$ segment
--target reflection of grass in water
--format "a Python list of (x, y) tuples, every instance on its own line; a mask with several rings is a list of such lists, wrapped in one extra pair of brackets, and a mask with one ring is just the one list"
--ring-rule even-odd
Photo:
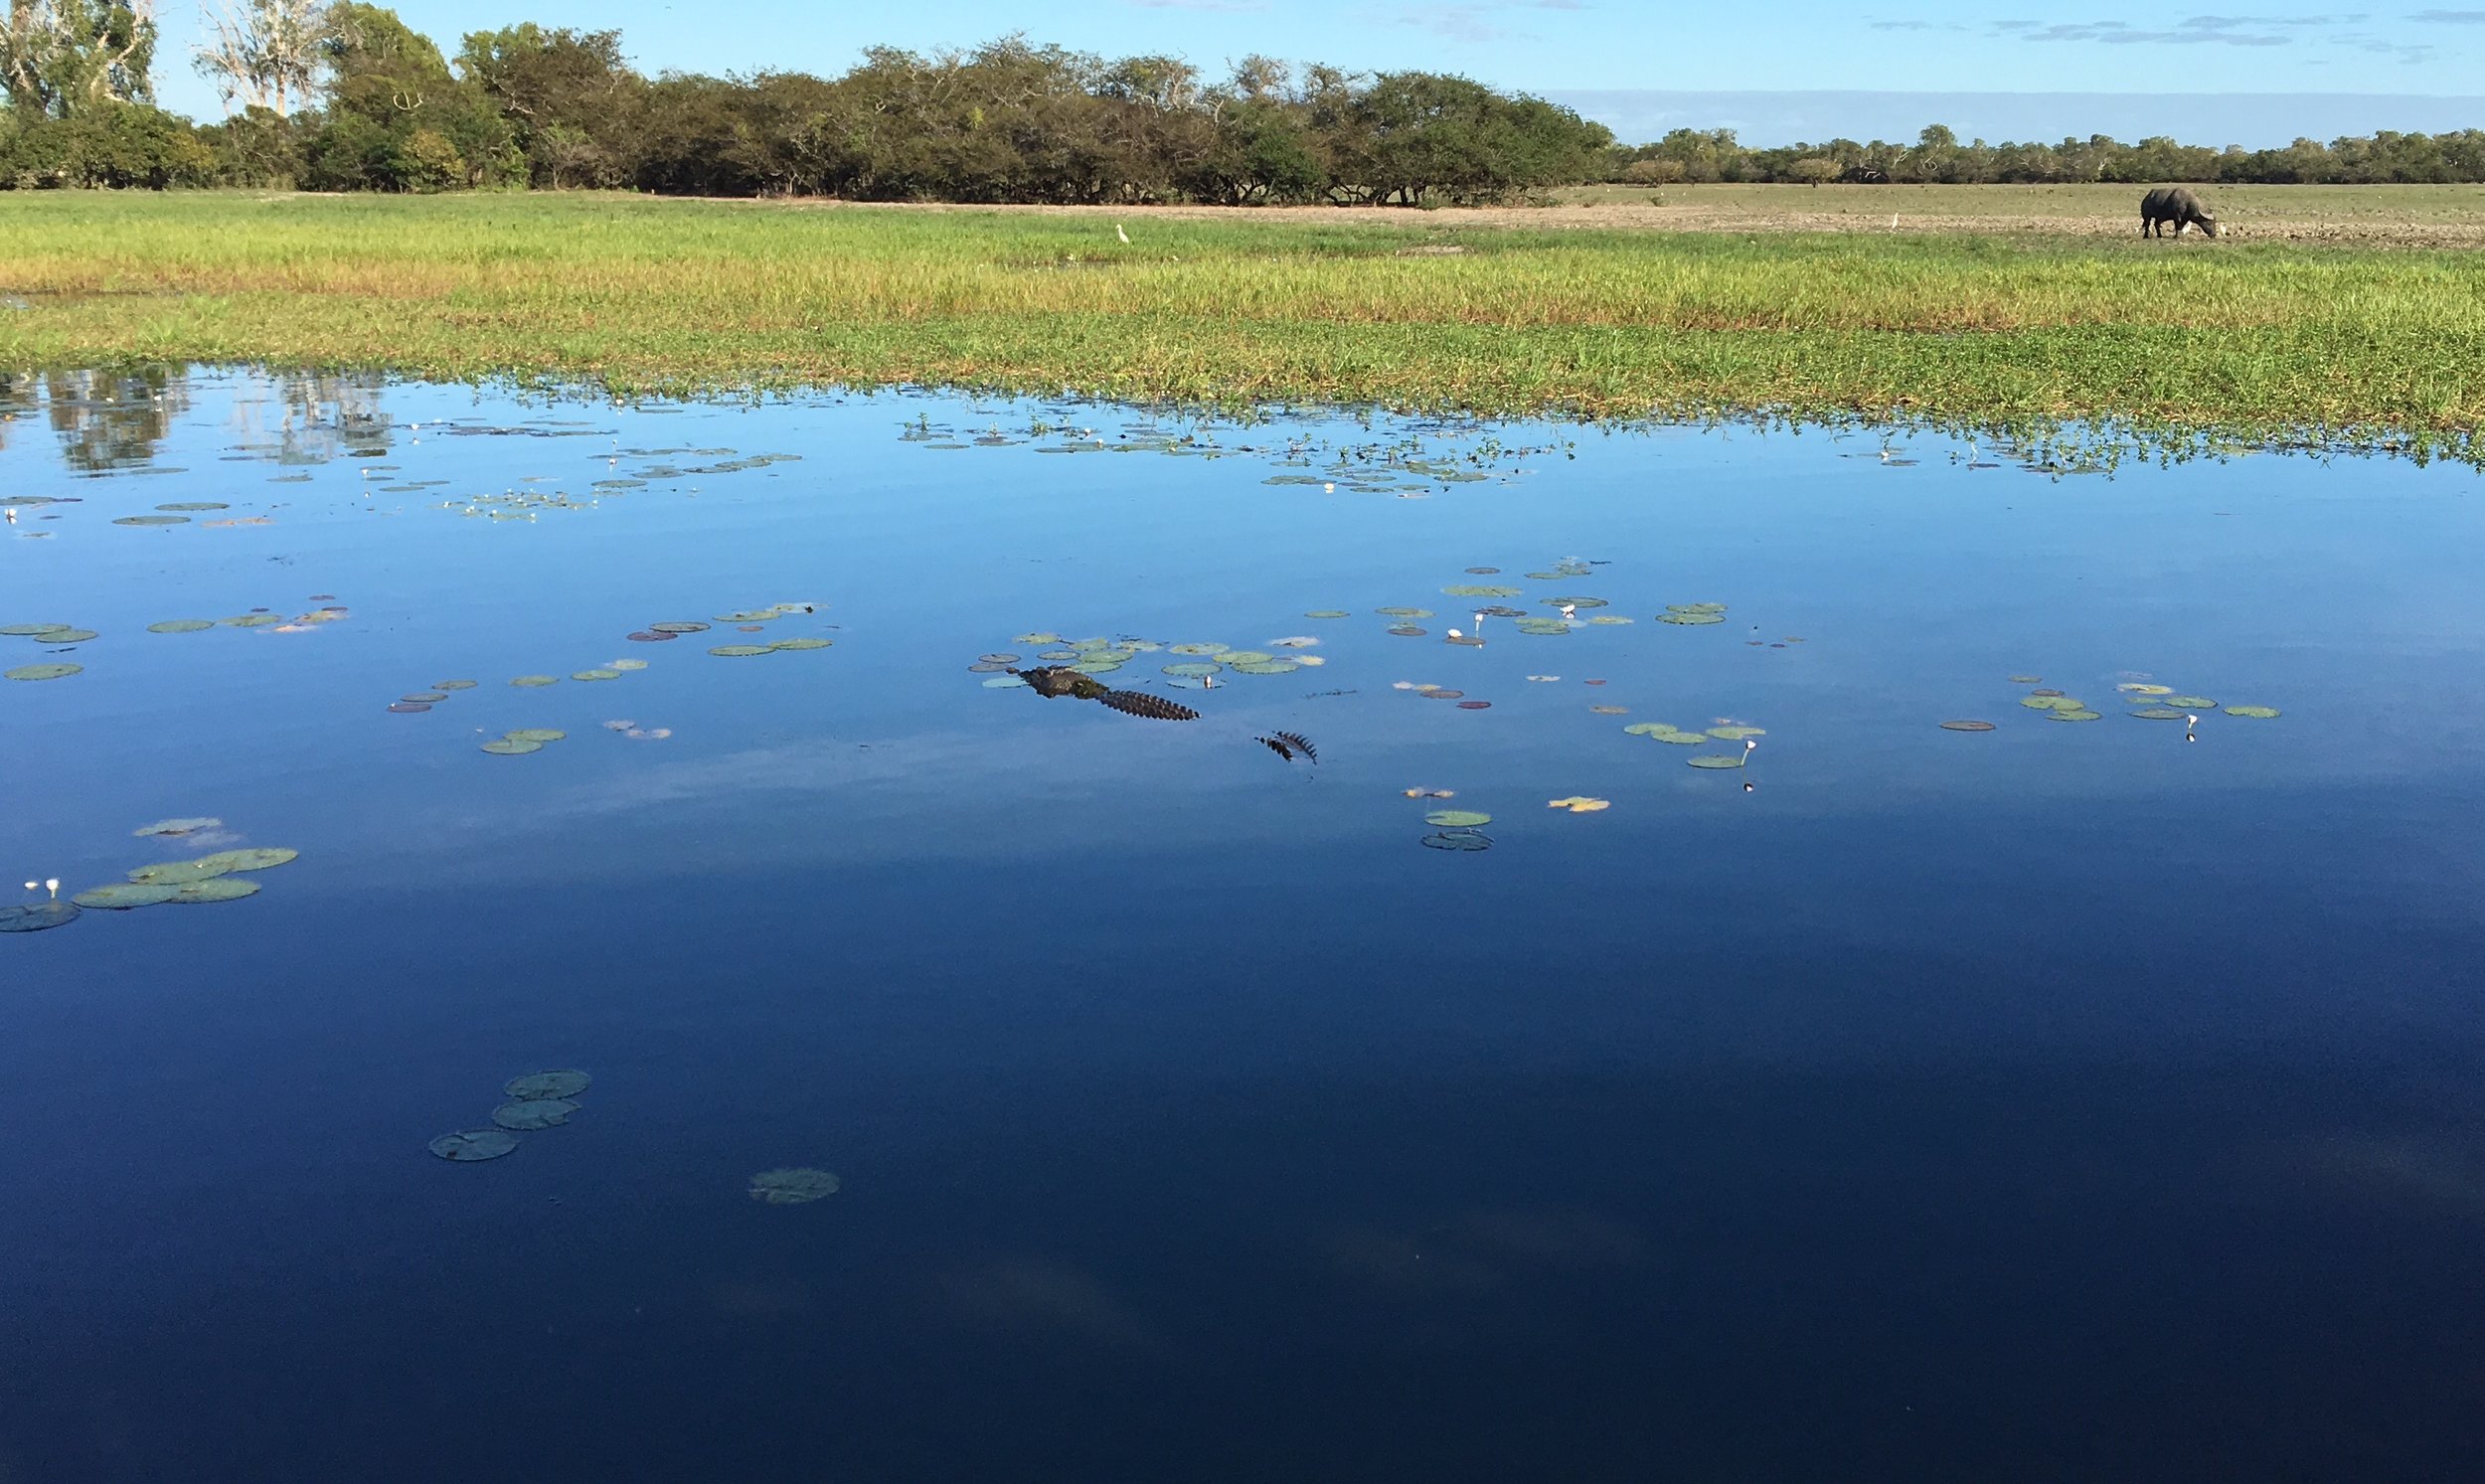
[[(648, 390), (852, 381), (1012, 387), (1215, 402), (1309, 399), (1638, 415), (1742, 409), (1988, 424), (2085, 416), (2257, 437), (2308, 428), (2466, 434), (2485, 412), (2485, 385), (2447, 370), (2485, 360), (2485, 308), (2462, 256), (2443, 251), (2236, 242), (2197, 251), (2117, 239), (1464, 229), (1460, 255), (1401, 257), (1395, 249), (1442, 235), (1432, 224), (1403, 216), (1166, 218), (1137, 248), (1111, 245), (1094, 219), (1069, 214), (814, 210), (590, 196), (325, 198), (25, 194), (0, 221), (0, 257), (23, 288), (65, 295), (0, 320), (0, 363), (97, 364), (130, 358), (351, 364), (452, 379), (504, 374)], [(1110, 259), (1111, 273), (1053, 271), (1072, 257)]]

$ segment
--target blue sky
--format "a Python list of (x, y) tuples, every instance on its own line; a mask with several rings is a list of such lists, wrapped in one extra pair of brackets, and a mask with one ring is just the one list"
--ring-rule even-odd
[[(876, 42), (931, 51), (1024, 29), (1032, 39), (1114, 55), (1173, 52), (1213, 71), (1251, 51), (1367, 69), (1413, 68), (1461, 72), (1501, 86), (1598, 99), (1590, 111), (1618, 123), (1666, 114), (1658, 93), (2123, 93), (2150, 96), (2185, 136), (2219, 143), (2220, 104), (2202, 94), (2455, 94), (2485, 92), (2485, 8), (2416, 4), (2357, 11), (2280, 10), (2252, 15), (2159, 11), (2117, 0), (2085, 0), (2073, 11), (1988, 0), (1890, 0), (1881, 9), (1824, 3), (1730, 6), (1591, 0), (1061, 0), (1046, 9), (986, 0), (914, 0), (903, 6), (825, 4), (811, 0), (408, 0), (399, 13), (451, 50), (462, 32), (519, 21), (621, 29), (628, 53), (642, 69), (729, 72), (766, 67), (836, 73)], [(186, 67), (187, 47), (198, 31), (194, 0), (160, 0), (166, 34), (158, 83), (167, 105), (205, 116), (219, 111), (213, 94)], [(1828, 102), (1797, 114), (1809, 133), (1874, 133), (1878, 111)], [(2029, 133), (2088, 132), (2087, 103), (2064, 103), (2058, 125), (2038, 108)], [(2236, 121), (2232, 133), (2255, 144), (2273, 123)], [(1755, 143), (1790, 125), (1743, 122)], [(2363, 126), (2443, 127), (2433, 120)]]

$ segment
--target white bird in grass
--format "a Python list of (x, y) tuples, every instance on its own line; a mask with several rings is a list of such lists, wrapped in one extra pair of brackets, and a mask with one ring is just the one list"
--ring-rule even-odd
[(1124, 245), (1130, 245), (1130, 240), (1120, 223), (1115, 225), (1116, 236), (1119, 242)]

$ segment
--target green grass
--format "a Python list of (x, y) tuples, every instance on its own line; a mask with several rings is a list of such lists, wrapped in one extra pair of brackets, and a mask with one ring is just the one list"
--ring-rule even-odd
[[(2485, 413), (2485, 252), (2242, 243), (2175, 245), (2037, 235), (1762, 234), (1529, 229), (1523, 212), (1480, 220), (1375, 213), (1213, 217), (788, 207), (590, 196), (364, 197), (0, 195), (0, 287), (34, 306), (0, 314), (0, 367), (229, 362), (373, 368), (431, 378), (583, 381), (626, 393), (901, 383), (1061, 390), (1158, 401), (1317, 400), (1518, 412), (1690, 415), (1750, 410), (1994, 425), (2073, 417), (2249, 438), (2298, 431), (2464, 442)], [(1444, 245), (1462, 253), (1412, 256), (1398, 249)]]

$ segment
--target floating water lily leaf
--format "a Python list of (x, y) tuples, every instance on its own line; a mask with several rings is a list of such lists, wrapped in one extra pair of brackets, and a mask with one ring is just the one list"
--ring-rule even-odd
[(1697, 602), (1699, 603), (1667, 604), (1668, 611), (1686, 614), (1723, 614), (1728, 611), (1728, 604), (1713, 602)]
[(2168, 696), (2172, 694), (2172, 687), (2143, 683), (2123, 683), (2116, 686), (2117, 690), (2128, 695), (2154, 697)]
[(1669, 612), (1657, 616), (1660, 622), (1680, 626), (1698, 626), (1719, 624), (1724, 621), (1723, 615), (1707, 612)]
[(512, 730), (505, 735), (508, 740), (523, 742), (548, 743), (567, 740), (567, 733), (559, 730), (539, 729)]
[(227, 617), (217, 621), (222, 625), (243, 628), (252, 628), (277, 624), (285, 621), (281, 615), (262, 612), (254, 612)]
[(1449, 829), (1421, 836), (1419, 843), (1430, 849), (1460, 852), (1477, 852), (1489, 849), (1492, 844), (1490, 837), (1470, 829)]
[(71, 900), (80, 907), (125, 910), (169, 902), (184, 889), (179, 886), (168, 884), (146, 884), (125, 882), (110, 884), (79, 893)]
[(1295, 660), (1270, 660), (1233, 663), (1230, 667), (1235, 673), (1257, 676), (1277, 675), (1294, 672), (1302, 668), (1302, 664)]
[(528, 675), (514, 678), (510, 683), (513, 687), (528, 688), (539, 688), (548, 687), (559, 683), (559, 677), (548, 675)]
[(401, 703), (426, 706), (446, 700), (448, 696), (443, 692), (431, 691), (412, 693), (400, 698)]
[(727, 657), (746, 657), (762, 655), (773, 652), (772, 646), (761, 645), (734, 644), (713, 647), (708, 651), (711, 655)]
[(1427, 632), (1419, 627), (1408, 624), (1390, 626), (1386, 631), (1389, 635), (1404, 637), (1422, 636)]
[(1490, 814), (1478, 811), (1445, 809), (1426, 812), (1424, 822), (1437, 828), (1476, 828), (1490, 823), (1493, 819)]
[(201, 501), (160, 504), (154, 509), (164, 512), (198, 512), (222, 510), (230, 508), (228, 504), (222, 502)]
[(12, 623), (7, 625), (0, 625), (0, 635), (16, 637), (32, 637), (51, 633), (70, 626), (65, 624), (55, 623)]
[(492, 1114), (493, 1122), (502, 1128), (517, 1131), (537, 1131), (565, 1124), (581, 1105), (563, 1097), (545, 1097), (509, 1101), (495, 1108)]
[(1579, 609), (1590, 609), (1608, 606), (1607, 601), (1600, 598), (1580, 596), (1556, 596), (1538, 600), (1543, 604)]
[(211, 874), (265, 870), (290, 863), (298, 858), (298, 851), (286, 848), (245, 848), (221, 852), (200, 858), (193, 864), (212, 869)]
[(634, 659), (617, 659), (609, 662), (605, 668), (617, 672), (634, 672), (648, 668), (648, 662)]
[(1188, 661), (1162, 666), (1162, 673), (1172, 676), (1196, 678), (1212, 675), (1224, 668), (1220, 663), (1209, 661)]
[(771, 608), (769, 609), (753, 610), (721, 615), (715, 615), (715, 621), (739, 624), (746, 624), (763, 622), (783, 615)]
[(1012, 642), (1030, 645), (1056, 644), (1062, 642), (1061, 635), (1047, 632), (1038, 632), (1018, 635)]
[(1388, 606), (1375, 609), (1379, 615), (1407, 618), (1425, 618), (1435, 616), (1432, 610), (1412, 607), (1397, 606)]
[(1469, 584), (1448, 585), (1441, 589), (1445, 595), (1465, 597), (1505, 597), (1521, 595), (1525, 589), (1513, 586)]
[(1967, 733), (1984, 733), (1996, 731), (1996, 724), (1980, 721), (1960, 720), (1941, 722), (1940, 727), (1944, 730)]
[(1574, 796), (1548, 801), (1548, 808), (1565, 809), (1574, 813), (1598, 812), (1610, 808), (1610, 801), (1586, 796)]
[(2031, 696), (2022, 698), (2020, 704), (2025, 708), (2043, 711), (2072, 711), (2085, 709), (2083, 703), (2075, 699), (2058, 695), (2050, 696)]
[(69, 644), (82, 643), (98, 637), (97, 631), (65, 626), (36, 636), (39, 642), (50, 644)]
[(2087, 722), (2099, 720), (2101, 714), (2084, 708), (2069, 710), (2057, 710), (2052, 713), (2050, 719), (2059, 722)]
[(708, 623), (693, 621), (669, 621), (648, 624), (648, 631), (680, 635), (707, 631), (710, 627)]
[(2262, 719), (2273, 719), (2282, 715), (2278, 709), (2261, 706), (2244, 705), (2240, 706), (2230, 705), (2224, 709), (2226, 714), (2239, 718)]
[(1455, 704), (1459, 710), (1478, 710), (1491, 709), (1493, 703), (1483, 700), (1461, 700)]
[(996, 652), (979, 656), (978, 663), (1007, 665), (1016, 664), (1021, 660), (1022, 656), (1016, 653)]
[(114, 525), (132, 527), (158, 527), (192, 523), (189, 517), (177, 515), (145, 515), (118, 518), (112, 521)]
[(1088, 675), (1099, 675), (1113, 673), (1122, 668), (1122, 662), (1083, 659), (1070, 667), (1077, 672)]
[(2169, 696), (2162, 699), (2161, 704), (2167, 707), (2184, 709), (2193, 711), (2218, 709), (2219, 703), (2211, 699), (2194, 696)]
[(1654, 734), (1655, 740), (1669, 744), (1682, 745), (1700, 745), (1712, 740), (1705, 733), (1679, 730), (1668, 730)]
[(1636, 620), (1626, 615), (1597, 614), (1583, 620), (1587, 623), (1604, 626), (1617, 626), (1633, 624)]
[(1222, 643), (1180, 643), (1169, 646), (1169, 652), (1189, 656), (1210, 656), (1221, 655), (1230, 651), (1230, 646)]
[(1460, 699), (1466, 694), (1461, 690), (1441, 687), (1433, 685), (1425, 685), (1414, 688), (1423, 698), (1447, 701)]
[(498, 1158), (512, 1153), (518, 1146), (517, 1138), (505, 1131), (497, 1128), (456, 1131), (430, 1140), (426, 1147), (434, 1156), (453, 1162), (479, 1162)]
[(1629, 724), (1623, 729), (1626, 734), (1638, 736), (1656, 736), (1676, 730), (1668, 724), (1649, 722)]
[(1755, 727), (1737, 725), (1724, 725), (1709, 729), (1707, 735), (1712, 738), (1725, 741), (1737, 741), (1765, 736), (1765, 730)]
[(1738, 768), (1743, 766), (1748, 752), (1729, 754), (1704, 754), (1686, 759), (1690, 766), (1706, 769)]
[(1350, 613), (1344, 610), (1313, 610), (1306, 612), (1303, 616), (1314, 619), (1333, 619), (1349, 617)]
[(573, 1099), (592, 1085), (589, 1073), (573, 1069), (557, 1069), (514, 1077), (503, 1085), (504, 1097), (514, 1100), (557, 1099)]
[(984, 688), (999, 689), (1028, 687), (1028, 682), (1016, 675), (1003, 674), (990, 677), (981, 683)]
[(574, 681), (588, 682), (600, 682), (620, 679), (621, 672), (613, 669), (598, 668), (575, 672), (571, 677)]
[(753, 1200), (772, 1206), (787, 1206), (811, 1203), (836, 1193), (840, 1187), (838, 1177), (831, 1172), (810, 1168), (786, 1168), (759, 1172), (750, 1177), (748, 1193)]
[(83, 666), (72, 663), (49, 663), (16, 668), (0, 673), (0, 678), (27, 682), (53, 680), (83, 673)]
[(518, 741), (507, 737), (482, 743), (479, 749), (497, 755), (518, 755), (540, 751), (543, 744), (539, 742)]
[(2185, 720), (2187, 715), (2184, 711), (2170, 707), (2153, 706), (2130, 711), (2129, 715), (2137, 719), (2168, 721), (2175, 720)]
[(674, 633), (643, 630), (625, 634), (625, 640), (632, 642), (650, 643), (655, 642), (667, 642), (677, 640), (680, 636)]
[(199, 817), (162, 820), (139, 828), (132, 832), (135, 837), (180, 837), (221, 827), (224, 821), (219, 818)]
[(64, 925), (82, 914), (82, 908), (74, 903), (54, 900), (41, 903), (0, 907), (0, 932), (28, 932), (44, 930)]
[(460, 679), (435, 681), (430, 688), (435, 691), (452, 692), (475, 689), (478, 683), (472, 680)]
[(128, 880), (134, 883), (154, 885), (186, 886), (202, 882), (223, 874), (222, 870), (208, 866), (199, 860), (155, 864), (134, 869), (127, 873)]
[(181, 887), (167, 902), (172, 905), (205, 905), (240, 900), (256, 894), (260, 889), (256, 882), (231, 877), (218, 877)]

